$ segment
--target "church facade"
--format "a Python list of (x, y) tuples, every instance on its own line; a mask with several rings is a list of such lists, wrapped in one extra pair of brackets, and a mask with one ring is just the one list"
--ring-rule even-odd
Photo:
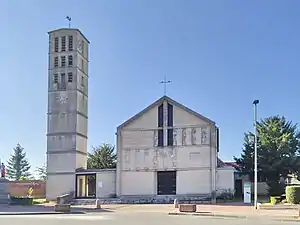
[(170, 196), (210, 196), (224, 190), (234, 190), (234, 168), (230, 167), (218, 166), (218, 129), (214, 121), (207, 118), (166, 96), (162, 97), (117, 128), (117, 169), (87, 170), (88, 106), (88, 57), (89, 41), (78, 29), (64, 28), (49, 32), (49, 49), (47, 135), (47, 167), (46, 196), (48, 200), (54, 200), (57, 196), (73, 192), (76, 199), (97, 198), (115, 198), (120, 199), (134, 196), (138, 198), (146, 197), (155, 198)]
[(116, 195), (121, 197), (140, 196), (210, 196), (214, 193), (224, 190), (234, 190), (234, 172), (233, 168), (218, 168), (217, 164), (218, 152), (218, 128), (215, 122), (199, 114), (166, 96), (163, 96), (145, 109), (121, 125), (117, 129), (117, 154)]

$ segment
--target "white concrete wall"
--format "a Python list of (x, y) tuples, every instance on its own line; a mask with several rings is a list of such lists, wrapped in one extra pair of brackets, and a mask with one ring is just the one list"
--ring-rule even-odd
[[(178, 194), (199, 194), (210, 193), (215, 187), (216, 152), (215, 127), (208, 124), (208, 122), (174, 105), (173, 104), (175, 130), (174, 143), (174, 147), (158, 147), (155, 138), (157, 127), (157, 107), (154, 107), (118, 131), (117, 143), (118, 159), (118, 171), (117, 180), (120, 181), (118, 188), (118, 195), (151, 195), (156, 194), (156, 171), (168, 170), (171, 169), (177, 171), (177, 190)], [(135, 181), (139, 181), (138, 188)]]
[(151, 109), (144, 114), (140, 116), (140, 117), (133, 121), (125, 127), (124, 128), (123, 130), (139, 129), (143, 128), (150, 129), (156, 129), (157, 127), (158, 121), (157, 114), (158, 116), (157, 109), (159, 107), (155, 107)]
[(48, 154), (47, 157), (47, 173), (60, 173), (71, 172), (75, 172), (76, 166), (76, 155), (75, 151), (74, 153), (69, 152), (71, 153), (59, 154)]
[(209, 125), (208, 122), (205, 121), (194, 115), (189, 113), (185, 110), (181, 108), (177, 107), (174, 107), (174, 114), (173, 112), (174, 120), (174, 126), (177, 127), (184, 127), (202, 125)]
[(103, 171), (96, 173), (96, 197), (99, 198), (103, 198), (110, 197), (110, 195), (115, 194), (116, 194), (116, 171)]
[(76, 153), (76, 168), (75, 170), (79, 168), (87, 168), (87, 156), (79, 153)]
[(48, 138), (47, 139), (47, 147), (48, 151), (57, 152), (64, 150), (72, 149), (76, 147), (76, 135), (62, 135), (60, 136), (52, 136)]
[[(88, 98), (84, 95), (82, 93), (78, 92), (77, 99), (77, 108), (78, 112), (83, 113), (85, 115), (89, 114), (88, 113)], [(76, 108), (76, 105), (75, 106)]]
[(177, 164), (177, 168), (210, 168), (211, 166), (211, 150), (209, 146), (183, 146), (177, 148), (176, 155), (178, 160)]
[(234, 191), (235, 187), (234, 186), (234, 168), (232, 167), (227, 167), (223, 168), (219, 168), (217, 169), (216, 184), (217, 193), (221, 193), (225, 191)]
[(57, 175), (49, 175), (47, 176), (46, 185), (46, 199), (49, 200), (56, 200), (58, 196), (75, 191), (75, 174), (63, 174)]
[(196, 194), (210, 194), (211, 192), (211, 180), (210, 171), (208, 170), (202, 169), (204, 170), (195, 170), (181, 171), (177, 171), (177, 191), (176, 189), (177, 194), (182, 195), (189, 194), (191, 195)]
[(122, 190), (121, 191), (121, 195), (156, 195), (156, 179), (155, 172), (151, 172), (139, 171), (140, 172), (134, 171), (124, 171), (122, 172), (121, 183)]
[(72, 132), (76, 131), (76, 118), (77, 118), (76, 114), (72, 114), (68, 113), (64, 115), (55, 114), (51, 115), (48, 115), (48, 133), (67, 132)]
[(78, 151), (79, 149), (79, 151), (87, 153), (87, 139), (81, 136), (77, 135), (76, 136), (76, 147)]

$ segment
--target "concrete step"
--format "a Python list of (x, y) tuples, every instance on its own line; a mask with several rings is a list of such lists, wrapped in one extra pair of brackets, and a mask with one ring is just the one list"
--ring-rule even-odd
[[(179, 204), (198, 204), (202, 203), (203, 204), (212, 202), (209, 196), (210, 195), (199, 195), (197, 196), (123, 196), (119, 198), (103, 198), (99, 199), (101, 205), (102, 204), (173, 204), (175, 199), (177, 199)], [(96, 199), (76, 199), (75, 201), (75, 205), (92, 205), (96, 204)]]

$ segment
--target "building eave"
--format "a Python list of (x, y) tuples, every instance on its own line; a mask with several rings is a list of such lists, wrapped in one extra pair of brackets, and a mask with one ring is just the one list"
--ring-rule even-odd
[(53, 30), (48, 32), (49, 35), (52, 33), (61, 31), (66, 30), (71, 30), (79, 32), (86, 41), (90, 44), (90, 42), (87, 38), (79, 29), (75, 28), (58, 28), (60, 29)]
[(215, 122), (194, 111), (178, 102), (174, 100), (167, 96), (163, 96), (138, 113), (117, 127), (117, 130), (119, 130), (123, 128), (131, 123), (150, 110), (160, 104), (164, 101), (167, 101), (176, 106), (193, 115), (206, 122), (211, 125), (214, 125), (215, 127)]

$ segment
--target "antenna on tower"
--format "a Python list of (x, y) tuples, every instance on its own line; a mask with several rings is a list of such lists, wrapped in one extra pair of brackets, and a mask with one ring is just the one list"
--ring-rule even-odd
[(69, 29), (71, 26), (71, 22), (72, 18), (68, 16), (66, 18), (69, 22)]

